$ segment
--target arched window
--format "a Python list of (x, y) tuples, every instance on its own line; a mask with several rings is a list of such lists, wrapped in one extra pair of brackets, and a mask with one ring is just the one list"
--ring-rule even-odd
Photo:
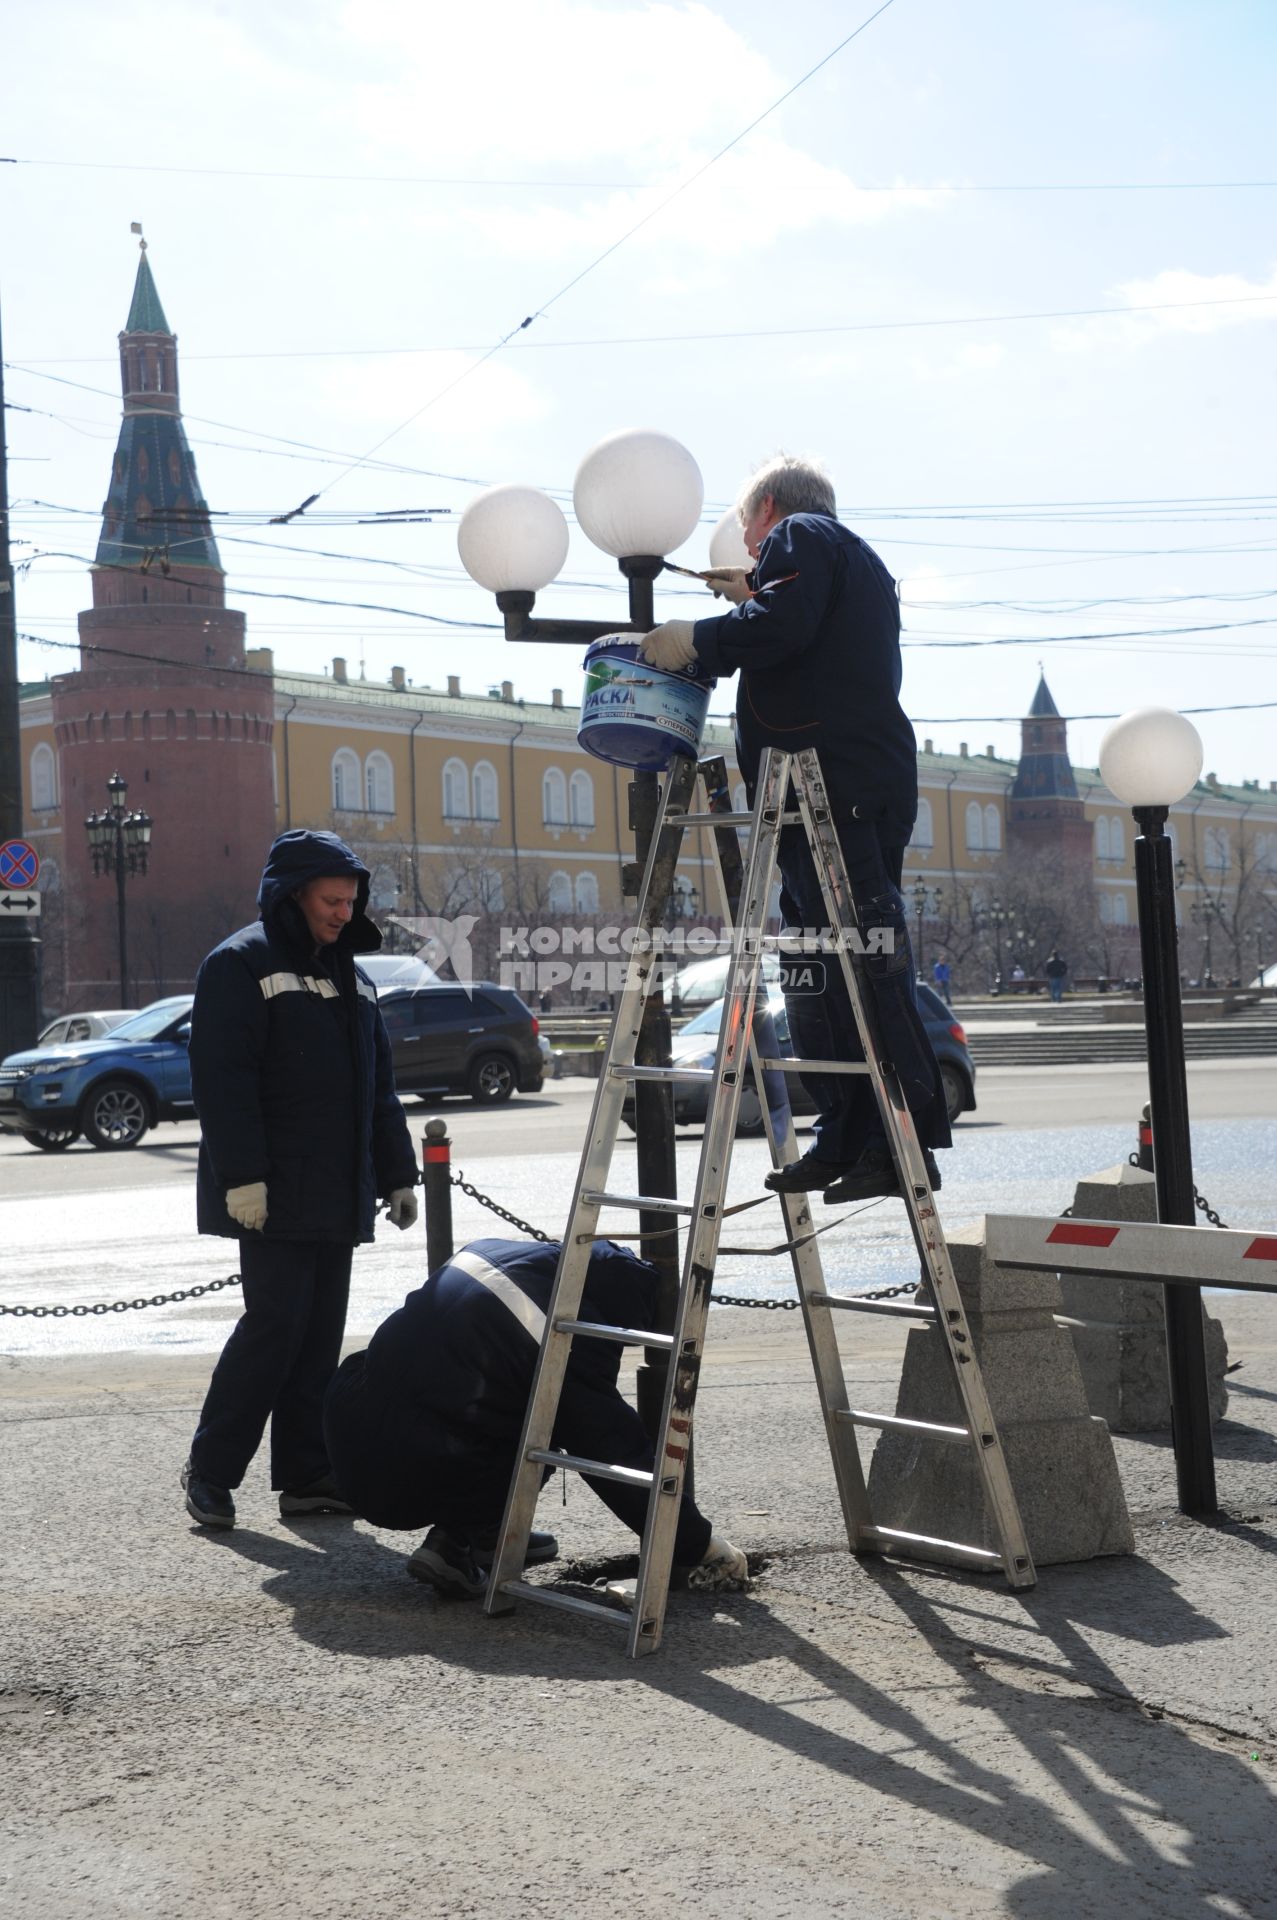
[(580, 872), (575, 878), (575, 902), (577, 912), (583, 915), (596, 915), (599, 911), (599, 891), (597, 877), (591, 872)]
[(569, 797), (571, 825), (580, 828), (593, 828), (595, 823), (593, 779), (585, 770), (576, 770), (571, 774)]
[(369, 906), (377, 912), (389, 912), (394, 910), (398, 903), (400, 890), (398, 877), (393, 867), (386, 863), (379, 863), (372, 871), (369, 887)]
[(556, 767), (550, 767), (543, 776), (543, 822), (548, 825), (567, 824), (567, 792), (564, 773)]
[(573, 897), (571, 881), (569, 875), (562, 871), (556, 871), (549, 876), (547, 899), (548, 910), (553, 914), (566, 915), (572, 911)]
[(1109, 822), (1107, 817), (1102, 815), (1096, 818), (1094, 830), (1095, 836), (1095, 851), (1097, 859), (1102, 861), (1107, 860), (1110, 856)]
[(1205, 865), (1209, 868), (1222, 871), (1226, 871), (1230, 863), (1230, 837), (1227, 828), (1207, 827), (1205, 835)]
[(495, 869), (483, 868), (477, 876), (477, 901), (481, 909), (490, 913), (498, 913), (504, 911), (505, 903), (503, 879), (501, 873)]
[(358, 756), (349, 748), (342, 747), (335, 751), (332, 762), (332, 804), (335, 811), (355, 811), (361, 808), (361, 772)]
[(1110, 858), (1116, 861), (1121, 861), (1125, 859), (1124, 825), (1120, 816), (1113, 816), (1109, 822), (1109, 844)]
[(1126, 897), (1120, 893), (1113, 897), (1112, 908), (1112, 921), (1114, 925), (1123, 926), (1128, 925), (1128, 911)]
[(499, 817), (497, 776), (494, 767), (486, 761), (479, 761), (472, 773), (473, 815), (476, 820), (494, 823)]
[(41, 743), (33, 749), (30, 761), (30, 806), (33, 811), (50, 810), (58, 806), (57, 777), (57, 761), (50, 746), (46, 743)]
[(1002, 842), (1001, 833), (1001, 817), (996, 806), (989, 802), (984, 809), (984, 846), (986, 851), (996, 851), (1001, 849)]
[(443, 792), (443, 813), (445, 820), (453, 821), (467, 820), (470, 816), (469, 789), (469, 773), (464, 763), (455, 757), (445, 763), (442, 774)]
[(984, 818), (979, 804), (973, 801), (967, 805), (965, 812), (965, 823), (966, 845), (968, 852), (982, 851), (984, 846)]
[(367, 810), (372, 813), (393, 814), (395, 809), (393, 766), (388, 756), (379, 749), (367, 754), (364, 765), (365, 801)]
[(1113, 904), (1111, 896), (1107, 892), (1099, 894), (1099, 914), (1102, 924), (1111, 924), (1113, 916)]
[(923, 849), (931, 849), (934, 843), (933, 836), (933, 824), (931, 804), (927, 798), (920, 798), (918, 802), (918, 812), (910, 839), (910, 845)]

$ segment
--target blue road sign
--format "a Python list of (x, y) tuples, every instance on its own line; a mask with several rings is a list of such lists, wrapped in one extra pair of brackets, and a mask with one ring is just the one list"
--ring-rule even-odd
[(11, 839), (0, 845), (0, 887), (23, 890), (30, 889), (35, 885), (40, 869), (39, 855), (31, 844), (19, 839)]

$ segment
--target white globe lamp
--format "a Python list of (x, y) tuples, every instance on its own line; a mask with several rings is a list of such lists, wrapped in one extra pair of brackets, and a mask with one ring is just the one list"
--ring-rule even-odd
[(569, 534), (566, 519), (556, 502), (539, 490), (522, 485), (506, 484), (489, 488), (472, 500), (459, 522), (457, 538), (458, 553), (468, 574), (482, 587), (498, 595), (511, 592), (536, 594), (559, 574), (568, 554)]
[(726, 512), (718, 522), (710, 539), (709, 550), (710, 563), (713, 568), (742, 567), (751, 571), (755, 563), (745, 544), (738, 512), (734, 506)]
[(1183, 715), (1166, 708), (1150, 707), (1129, 711), (1110, 726), (1101, 740), (1099, 757), (1101, 777), (1116, 799), (1133, 808), (1170, 807), (1183, 798), (1199, 779), (1203, 763), (1203, 746), (1196, 728)]
[(648, 430), (627, 430), (613, 434), (595, 445), (581, 461), (574, 483), (574, 504), (578, 522), (592, 543), (619, 560), (641, 556), (664, 557), (687, 541), (699, 521), (704, 495), (703, 480), (694, 457), (680, 442), (665, 434)]

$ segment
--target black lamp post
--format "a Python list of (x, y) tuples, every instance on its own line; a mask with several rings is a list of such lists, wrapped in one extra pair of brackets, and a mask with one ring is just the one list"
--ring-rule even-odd
[[(567, 557), (570, 534), (558, 503), (535, 488), (509, 484), (485, 490), (467, 507), (458, 530), (459, 557), (471, 577), (496, 596), (508, 640), (583, 646), (613, 634), (643, 634), (655, 626), (654, 583), (665, 567), (664, 556), (678, 549), (697, 527), (703, 503), (703, 482), (692, 455), (678, 441), (656, 432), (628, 431), (612, 435), (587, 452), (575, 476), (573, 499), (577, 521), (589, 540), (615, 560), (628, 586), (628, 619), (598, 620), (532, 616), (537, 593), (556, 579)], [(640, 1079), (635, 1088), (636, 1155), (640, 1193), (665, 1198), (677, 1196), (672, 1087)], [(638, 1219), (661, 1277), (657, 1331), (673, 1329), (681, 1266), (667, 1213), (643, 1210)], [(658, 774), (636, 770), (630, 786), (630, 825), (635, 834), (636, 862), (623, 871), (624, 892), (636, 896), (650, 849), (659, 799)], [(654, 992), (647, 999), (636, 1047), (636, 1065), (661, 1066), (670, 1064), (670, 1015), (662, 994)], [(667, 1353), (648, 1348), (638, 1376), (638, 1409), (651, 1433), (658, 1426), (667, 1370)], [(713, 565), (751, 564), (737, 530), (721, 524), (709, 546)], [(672, 857), (654, 875), (654, 898), (668, 899), (675, 883)]]
[(153, 822), (144, 810), (126, 811), (127, 781), (117, 772), (106, 782), (110, 800), (108, 808), (88, 814), (85, 823), (95, 876), (114, 874), (116, 885), (118, 953), (121, 1002), (127, 1008), (128, 996), (126, 876), (146, 875)]
[(1212, 962), (1212, 926), (1220, 917), (1220, 903), (1208, 894), (1194, 902), (1190, 910), (1194, 924), (1203, 930), (1205, 945), (1205, 965), (1202, 984), (1209, 987), (1214, 985)]
[[(1196, 1221), (1181, 1006), (1171, 842), (1165, 831), (1169, 810), (1195, 783), (1202, 767), (1202, 744), (1192, 723), (1170, 710), (1149, 708), (1125, 715), (1106, 732), (1100, 748), (1100, 770), (1106, 785), (1119, 801), (1131, 806), (1138, 829), (1134, 847), (1158, 1221), (1193, 1226)], [(1217, 1505), (1202, 1308), (1200, 1288), (1175, 1283), (1164, 1288), (1173, 1438), (1180, 1509), (1189, 1514), (1213, 1514)]]
[(924, 918), (928, 910), (937, 911), (941, 898), (940, 889), (929, 889), (922, 878), (918, 876), (911, 891), (916, 923), (914, 946), (914, 955), (916, 974), (919, 979), (924, 978), (924, 949), (923, 926)]
[(999, 987), (1003, 986), (1003, 929), (1011, 915), (996, 896), (990, 907), (986, 912), (985, 917), (994, 930), (996, 959), (995, 972)]

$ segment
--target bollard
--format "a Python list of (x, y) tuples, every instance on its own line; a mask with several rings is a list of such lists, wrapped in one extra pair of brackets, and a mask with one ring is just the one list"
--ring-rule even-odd
[(1153, 1139), (1150, 1108), (1147, 1102), (1142, 1109), (1138, 1132), (1138, 1142), (1136, 1164), (1141, 1170), (1150, 1173), (1154, 1172), (1153, 1151)]
[(445, 1119), (436, 1116), (426, 1122), (423, 1138), (423, 1163), (424, 1209), (427, 1244), (427, 1269), (431, 1274), (451, 1259), (454, 1253), (451, 1192), (451, 1146)]

